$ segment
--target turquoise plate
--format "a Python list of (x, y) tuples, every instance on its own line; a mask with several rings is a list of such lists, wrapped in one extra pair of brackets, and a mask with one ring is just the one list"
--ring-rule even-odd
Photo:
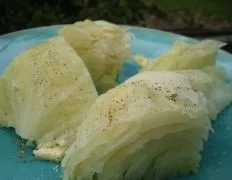
[[(0, 180), (57, 180), (62, 178), (62, 171), (59, 165), (51, 162), (38, 160), (33, 157), (31, 149), (25, 147), (23, 141), (16, 135), (12, 129), (0, 128)], [(232, 180), (232, 107), (229, 107), (220, 114), (214, 125), (215, 133), (210, 135), (209, 139), (205, 144), (200, 171), (195, 175), (178, 178), (184, 180)], [(57, 35), (57, 30), (62, 26), (50, 26), (52, 27), (47, 27), (25, 30), (0, 36), (0, 74), (2, 74), (11, 61), (21, 52), (35, 44), (39, 43), (53, 36)], [(196, 41), (192, 39), (171, 33), (160, 31), (134, 27), (129, 27), (129, 29), (134, 35), (132, 44), (133, 52), (143, 54), (150, 57), (154, 57), (166, 51), (177, 40)], [(133, 60), (128, 60), (125, 64), (118, 78), (120, 82), (137, 73), (137, 67)], [(221, 50), (218, 55), (217, 62), (227, 70), (232, 79), (232, 55)]]

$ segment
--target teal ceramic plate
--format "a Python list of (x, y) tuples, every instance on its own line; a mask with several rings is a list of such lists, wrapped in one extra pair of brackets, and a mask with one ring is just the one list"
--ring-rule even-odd
[[(57, 180), (62, 178), (62, 171), (59, 164), (38, 160), (33, 157), (31, 149), (24, 147), (24, 142), (17, 137), (12, 129), (0, 128), (0, 180)], [(232, 107), (229, 107), (220, 114), (214, 125), (215, 133), (210, 135), (209, 139), (205, 144), (200, 171), (195, 175), (178, 178), (184, 180), (232, 180)], [(53, 36), (57, 35), (57, 31), (61, 26), (50, 26), (52, 27), (47, 27), (25, 30), (0, 36), (0, 73), (1, 75), (14, 57), (24, 50)], [(166, 51), (176, 40), (196, 41), (192, 39), (171, 33), (160, 31), (134, 27), (129, 27), (129, 29), (134, 35), (132, 44), (133, 52), (143, 54), (150, 57), (154, 57)], [(232, 80), (232, 55), (221, 50), (218, 55), (217, 62), (227, 70)], [(132, 60), (128, 60), (125, 65), (118, 78), (120, 83), (137, 72), (137, 66)]]

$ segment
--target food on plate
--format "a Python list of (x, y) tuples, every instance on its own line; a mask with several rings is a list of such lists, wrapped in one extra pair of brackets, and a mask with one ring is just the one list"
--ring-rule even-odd
[(93, 80), (96, 87), (99, 92), (104, 92), (111, 88), (115, 87), (117, 83), (116, 78), (122, 64), (130, 55), (130, 35), (126, 29), (111, 23), (104, 21), (94, 21), (87, 20), (83, 21), (77, 22), (71, 25), (67, 25), (62, 28), (58, 33), (63, 36), (68, 43), (73, 47), (83, 60), (87, 67), (91, 75)]
[(134, 57), (136, 61), (141, 67), (141, 71), (158, 70), (173, 70), (192, 69), (196, 69), (203, 68), (209, 66), (214, 66), (216, 63), (216, 57), (218, 50), (225, 44), (218, 41), (210, 40), (206, 40), (195, 43), (189, 43), (182, 41), (176, 41), (170, 49), (169, 51), (153, 59), (144, 57), (144, 56), (139, 55), (135, 55)]
[(9, 115), (8, 114), (10, 111), (11, 113), (10, 104), (10, 103), (7, 98), (6, 93), (7, 93), (6, 86), (5, 82), (1, 76), (0, 79), (0, 108), (1, 106), (0, 111), (0, 125), (4, 126), (2, 125), (12, 124), (11, 121), (11, 119)]
[[(141, 66), (140, 73), (130, 78), (120, 85), (117, 85), (116, 78), (122, 64), (131, 54), (131, 34), (121, 27), (105, 21), (94, 21), (86, 20), (67, 25), (60, 29), (59, 35), (29, 49), (18, 56), (9, 66), (0, 78), (0, 126), (13, 127), (21, 137), (28, 140), (28, 144), (36, 143), (36, 148), (33, 152), (39, 158), (48, 160), (61, 161), (64, 169), (64, 180), (81, 180), (88, 179), (111, 180), (163, 179), (198, 171), (204, 141), (207, 140), (209, 131), (213, 130), (211, 126), (211, 120), (215, 120), (220, 112), (232, 102), (232, 87), (225, 82), (228, 78), (223, 68), (216, 66), (216, 56), (219, 49), (224, 44), (217, 41), (207, 40), (196, 43), (188, 43), (181, 41), (177, 41), (168, 52), (153, 60), (136, 54), (135, 59)], [(98, 97), (97, 91), (106, 93)]]
[(62, 162), (64, 169), (64, 180), (98, 179), (105, 180), (112, 179), (116, 180), (127, 179), (155, 179), (159, 180), (181, 174), (185, 174), (198, 171), (201, 156), (200, 153), (203, 147), (203, 141), (207, 140), (209, 131), (212, 130), (210, 118), (215, 118), (218, 113), (232, 101), (232, 87), (223, 82), (222, 78), (202, 70), (183, 70), (181, 71), (153, 71), (143, 72), (136, 75), (115, 88), (98, 97), (95, 103), (90, 110), (88, 115), (83, 122), (78, 128), (76, 140), (71, 147), (67, 150)]
[(18, 135), (30, 141), (36, 141), (37, 149), (33, 152), (37, 157), (52, 160), (61, 160), (65, 150), (71, 145), (75, 138), (76, 132), (75, 127), (80, 124), (86, 112), (90, 106), (96, 99), (98, 95), (89, 73), (84, 63), (69, 44), (65, 42), (64, 38), (58, 36), (27, 50), (21, 54), (11, 63), (2, 76), (0, 82), (0, 125), (5, 126), (14, 127)]

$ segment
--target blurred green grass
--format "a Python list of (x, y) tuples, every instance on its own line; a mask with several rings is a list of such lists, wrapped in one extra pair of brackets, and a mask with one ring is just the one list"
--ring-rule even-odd
[(225, 20), (232, 21), (232, 0), (144, 0), (148, 3), (156, 4), (157, 7), (161, 10), (167, 13), (172, 12), (179, 11), (183, 11), (194, 15), (195, 14), (199, 14), (199, 13), (206, 16), (213, 16), (219, 19)]
[[(154, 15), (160, 20), (168, 21), (169, 18), (171, 22), (179, 19), (183, 19), (184, 23), (190, 26), (194, 26), (194, 24), (212, 24), (212, 28), (220, 26), (220, 22), (222, 25), (224, 20), (232, 24), (232, 0), (132, 0), (57, 0), (41, 0), (37, 1), (27, 0), (22, 1), (20, 0), (0, 0), (0, 34), (14, 31), (22, 29), (55, 24), (65, 24), (88, 18), (93, 20), (102, 19), (120, 24), (139, 25), (144, 25), (144, 21), (146, 27), (151, 27), (147, 21)], [(152, 22), (158, 24), (157, 19)], [(215, 19), (218, 21), (215, 23)], [(178, 13), (183, 12), (185, 13)]]

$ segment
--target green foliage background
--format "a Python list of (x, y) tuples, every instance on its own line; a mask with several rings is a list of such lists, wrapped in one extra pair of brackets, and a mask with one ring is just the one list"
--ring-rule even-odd
[(27, 28), (56, 24), (61, 24), (72, 23), (78, 20), (82, 20), (88, 18), (93, 20), (102, 19), (121, 24), (130, 24), (132, 25), (137, 24), (147, 18), (148, 15), (152, 13), (163, 17), (170, 12), (180, 10), (187, 11), (194, 14), (196, 12), (202, 12), (206, 14), (215, 14), (221, 18), (231, 20), (232, 18), (232, 13), (231, 9), (232, 5), (232, 0), (0, 0), (0, 34)]
[(98, 19), (103, 19), (117, 23), (126, 24), (134, 24), (139, 21), (142, 17), (141, 11), (145, 8), (144, 3), (138, 0), (133, 1), (129, 0), (48, 0), (50, 1), (42, 0), (7, 0), (4, 2), (0, 2), (0, 33), (4, 33), (31, 27), (48, 25), (53, 24), (57, 24), (72, 23), (78, 20), (82, 20), (88, 18), (93, 20)]

